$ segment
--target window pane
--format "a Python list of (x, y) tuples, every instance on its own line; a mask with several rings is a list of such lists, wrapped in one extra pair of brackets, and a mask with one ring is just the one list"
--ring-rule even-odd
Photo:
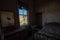
[(23, 14), (24, 13), (22, 9), (19, 9), (19, 14)]
[(27, 24), (28, 23), (27, 16), (26, 14), (24, 17), (25, 24)]
[(27, 15), (27, 10), (24, 9), (24, 15)]
[(27, 10), (23, 9), (19, 9), (19, 14), (20, 26), (25, 25), (29, 24), (28, 23), (27, 16)]
[(23, 9), (19, 9), (19, 14), (22, 14), (27, 15), (27, 10)]
[(23, 25), (24, 24), (24, 20), (23, 15), (19, 15), (20, 23), (20, 25)]

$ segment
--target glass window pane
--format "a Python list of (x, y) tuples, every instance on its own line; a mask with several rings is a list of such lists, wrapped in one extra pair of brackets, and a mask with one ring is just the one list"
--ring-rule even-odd
[(27, 24), (28, 23), (27, 16), (24, 17), (25, 24)]
[(27, 10), (24, 10), (24, 15), (27, 15)]
[(19, 9), (19, 14), (23, 14), (24, 13), (22, 9)]
[(29, 24), (28, 23), (27, 16), (27, 10), (25, 9), (19, 9), (19, 14), (20, 26), (25, 25)]

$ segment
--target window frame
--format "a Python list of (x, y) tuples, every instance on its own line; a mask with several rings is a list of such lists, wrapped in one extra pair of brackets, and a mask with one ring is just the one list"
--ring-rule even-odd
[[(29, 22), (29, 8), (28, 8), (29, 7), (27, 3), (21, 1), (18, 1), (17, 5), (18, 9), (21, 9), (21, 6), (23, 6), (25, 10), (26, 9), (27, 10), (27, 22), (29, 23), (27, 25), (24, 25), (24, 26), (29, 26), (30, 25), (30, 22)], [(19, 11), (18, 11), (18, 16), (19, 16)], [(19, 26), (20, 26), (20, 23), (19, 23)], [(19, 21), (20, 22), (20, 21)]]

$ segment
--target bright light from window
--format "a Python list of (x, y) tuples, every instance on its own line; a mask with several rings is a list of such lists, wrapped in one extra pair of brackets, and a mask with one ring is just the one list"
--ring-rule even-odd
[(25, 9), (19, 9), (19, 14), (22, 14), (27, 15), (27, 10)]
[(28, 22), (27, 17), (27, 10), (25, 9), (19, 9), (19, 16), (20, 26), (25, 25), (27, 25)]

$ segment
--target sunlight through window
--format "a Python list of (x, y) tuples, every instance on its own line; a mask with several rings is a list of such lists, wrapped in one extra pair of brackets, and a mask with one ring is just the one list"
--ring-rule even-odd
[(23, 8), (24, 9), (19, 9), (19, 19), (20, 23), (19, 21), (20, 25), (20, 26), (27, 25), (28, 24), (27, 15), (27, 10)]

